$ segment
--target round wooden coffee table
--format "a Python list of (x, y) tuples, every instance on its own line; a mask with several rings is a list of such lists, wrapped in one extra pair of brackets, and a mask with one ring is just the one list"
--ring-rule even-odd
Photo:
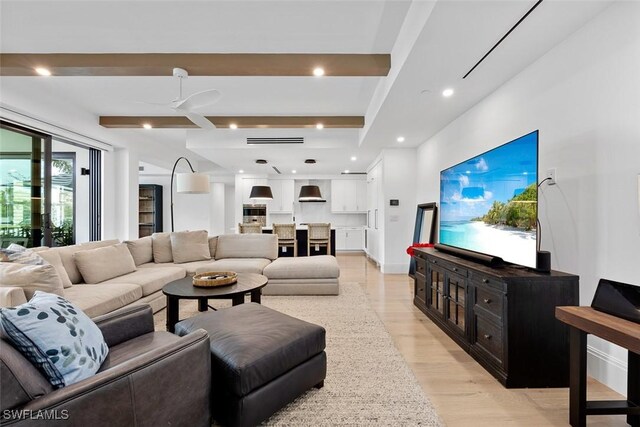
[(247, 293), (251, 293), (251, 302), (261, 303), (261, 289), (266, 285), (268, 281), (267, 277), (259, 274), (247, 273), (238, 273), (238, 279), (236, 283), (229, 285), (207, 288), (193, 286), (192, 277), (190, 276), (171, 282), (164, 286), (162, 290), (167, 298), (167, 331), (174, 332), (175, 325), (179, 320), (179, 301), (182, 299), (198, 299), (198, 311), (207, 311), (209, 307), (208, 302), (209, 299), (231, 299), (233, 306), (244, 303), (244, 298)]

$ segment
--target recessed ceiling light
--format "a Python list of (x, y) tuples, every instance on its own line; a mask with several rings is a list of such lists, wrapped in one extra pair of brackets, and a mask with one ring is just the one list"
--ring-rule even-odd
[(397, 142), (401, 143), (405, 141), (405, 137), (401, 136), (400, 135), (397, 139)]
[(323, 129), (324, 127), (325, 126), (321, 123), (317, 123), (319, 124), (316, 124), (316, 128), (319, 129)]
[(344, 172), (345, 174), (349, 174), (351, 172), (349, 170), (345, 170)]
[(229, 126), (230, 129), (236, 129), (238, 128), (237, 124), (233, 123), (232, 122)]
[(352, 156), (350, 160), (352, 161), (356, 161), (357, 159), (357, 157), (356, 156)]
[(141, 126), (145, 129), (152, 129), (152, 125), (148, 123), (145, 123)]
[(40, 67), (36, 68), (35, 69), (36, 73), (42, 76), (51, 76), (51, 72), (46, 68)]
[(242, 169), (238, 171), (240, 174), (244, 173), (244, 169), (243, 171)]
[(323, 76), (325, 73), (324, 69), (320, 67), (315, 67), (313, 71), (314, 76), (319, 77)]
[(291, 172), (292, 174), (296, 174), (296, 170), (292, 170)]
[(454, 90), (450, 88), (446, 88), (448, 89), (443, 90), (442, 95), (445, 97), (450, 97), (454, 94)]

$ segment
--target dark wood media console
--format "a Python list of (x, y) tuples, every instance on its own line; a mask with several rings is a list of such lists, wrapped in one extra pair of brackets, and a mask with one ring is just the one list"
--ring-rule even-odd
[(426, 248), (416, 248), (414, 255), (416, 264), (414, 304), (504, 385), (508, 388), (539, 387), (569, 387), (569, 328), (555, 318), (555, 306), (579, 305), (579, 276), (554, 271), (547, 273), (539, 273), (527, 268), (511, 266), (495, 268)]

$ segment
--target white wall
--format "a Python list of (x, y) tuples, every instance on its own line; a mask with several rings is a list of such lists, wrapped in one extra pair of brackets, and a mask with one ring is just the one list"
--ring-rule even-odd
[(225, 230), (223, 234), (227, 234), (232, 233), (232, 230), (235, 230), (236, 225), (235, 218), (236, 202), (235, 185), (225, 184)]
[[(406, 248), (412, 243), (417, 206), (416, 199), (416, 149), (410, 149), (385, 149), (382, 153), (382, 192), (384, 211), (382, 216), (384, 224), (383, 245), (384, 254), (381, 269), (384, 273), (391, 273), (408, 274), (410, 257), (406, 254)], [(399, 206), (390, 206), (390, 199), (399, 199)]]
[[(418, 201), (439, 200), (439, 171), (454, 164), (536, 129), (540, 130), (540, 173), (543, 177), (548, 168), (557, 168), (557, 186), (541, 186), (539, 218), (542, 224), (542, 249), (552, 251), (552, 268), (580, 275), (580, 301), (583, 306), (590, 304), (599, 278), (603, 277), (640, 285), (640, 223), (637, 176), (640, 172), (640, 31), (640, 2), (616, 2), (597, 17), (418, 148)], [(598, 339), (589, 339), (589, 373), (619, 391), (626, 392), (626, 351)]]
[(211, 183), (210, 204), (210, 225), (208, 230), (211, 235), (216, 235), (225, 234), (225, 199), (226, 201), (225, 192), (225, 183)]
[[(184, 194), (176, 193), (174, 188), (174, 219), (175, 231), (192, 230), (205, 230), (210, 231), (211, 223), (211, 212), (213, 191), (208, 194)], [(140, 175), (139, 182), (142, 184), (155, 184), (163, 186), (163, 231), (167, 232), (171, 231), (171, 210), (170, 175)], [(215, 184), (211, 184), (212, 191)], [(136, 201), (137, 199), (137, 187), (136, 190)]]

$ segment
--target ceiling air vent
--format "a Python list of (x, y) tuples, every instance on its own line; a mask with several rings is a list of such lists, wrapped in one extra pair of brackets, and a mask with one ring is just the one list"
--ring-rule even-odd
[(277, 174), (281, 174), (281, 172), (277, 167), (273, 166), (272, 167)]
[(273, 144), (300, 144), (304, 143), (304, 137), (275, 137), (271, 138), (263, 137), (247, 137), (247, 144), (250, 145)]

